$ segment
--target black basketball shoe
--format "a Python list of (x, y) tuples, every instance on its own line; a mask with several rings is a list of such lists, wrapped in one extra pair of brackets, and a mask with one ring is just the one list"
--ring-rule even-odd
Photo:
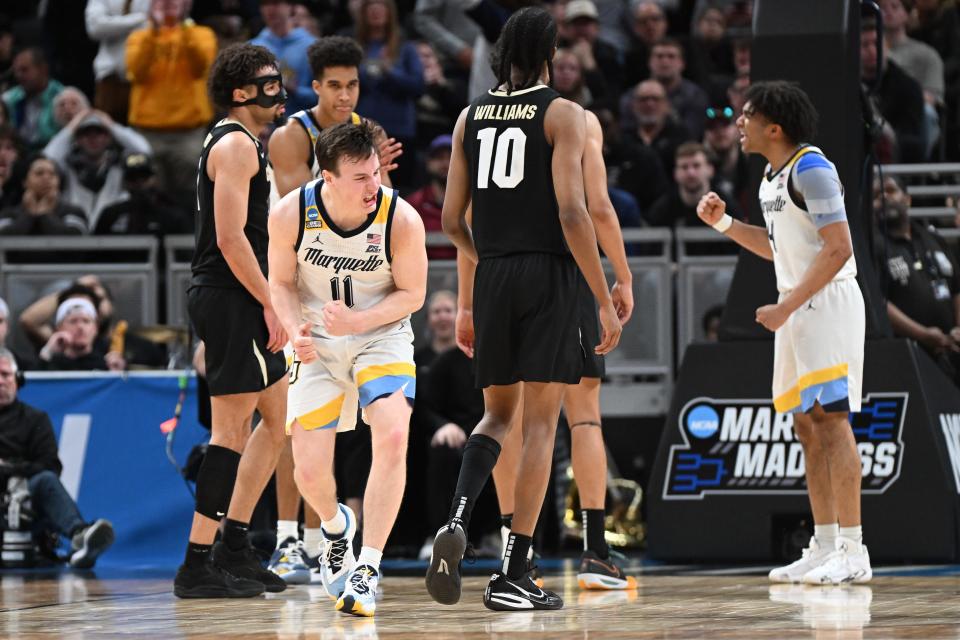
[(236, 577), (261, 582), (268, 592), (283, 592), (287, 587), (286, 582), (279, 576), (264, 568), (253, 549), (249, 544), (236, 551), (231, 550), (221, 540), (212, 547), (212, 562)]
[(484, 593), (484, 605), (491, 610), (502, 611), (553, 610), (562, 608), (564, 602), (556, 593), (542, 589), (535, 584), (528, 573), (521, 578), (513, 581), (501, 572), (493, 575)]
[(209, 561), (200, 565), (194, 566), (180, 565), (174, 583), (174, 594), (180, 598), (246, 598), (261, 595), (264, 591), (264, 585), (259, 581), (237, 578)]
[(425, 579), (427, 591), (435, 601), (441, 604), (451, 605), (458, 602), (461, 594), (461, 583), (460, 564), (463, 558), (467, 544), (467, 538), (463, 528), (458, 521), (452, 521), (440, 529), (435, 538), (430, 564)]
[(636, 579), (632, 576), (627, 576), (623, 571), (614, 561), (613, 555), (603, 560), (593, 550), (585, 550), (581, 556), (581, 560), (577, 577), (580, 588), (587, 590), (625, 590), (636, 589), (638, 585)]

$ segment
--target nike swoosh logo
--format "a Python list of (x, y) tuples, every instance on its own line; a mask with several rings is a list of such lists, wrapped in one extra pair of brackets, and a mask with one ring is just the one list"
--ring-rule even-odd
[(618, 569), (614, 566), (606, 563), (600, 560), (590, 559), (588, 563), (598, 565), (606, 570), (611, 573), (615, 574), (619, 573)]

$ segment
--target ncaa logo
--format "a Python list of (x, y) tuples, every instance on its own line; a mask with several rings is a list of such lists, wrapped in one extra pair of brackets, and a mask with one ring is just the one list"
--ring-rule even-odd
[(689, 411), (686, 417), (686, 427), (691, 436), (701, 439), (711, 438), (718, 430), (720, 425), (720, 419), (716, 410), (712, 407), (706, 404), (702, 404), (694, 407)]
[(319, 213), (318, 208), (314, 205), (310, 205), (307, 209), (306, 215), (308, 220), (314, 221), (319, 218)]

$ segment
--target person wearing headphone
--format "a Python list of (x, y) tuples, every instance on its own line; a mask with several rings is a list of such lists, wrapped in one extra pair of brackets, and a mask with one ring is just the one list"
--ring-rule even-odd
[(91, 523), (83, 518), (77, 506), (60, 481), (61, 463), (58, 456), (58, 447), (50, 419), (46, 412), (21, 402), (17, 397), (18, 390), (23, 384), (23, 375), (19, 370), (14, 355), (7, 349), (0, 346), (0, 477), (5, 488), (7, 477), (26, 477), (35, 516), (34, 532), (52, 531), (69, 539), (71, 547), (69, 562), (72, 567), (87, 569), (93, 567), (98, 557), (112, 545), (115, 537), (112, 523), (102, 518)]

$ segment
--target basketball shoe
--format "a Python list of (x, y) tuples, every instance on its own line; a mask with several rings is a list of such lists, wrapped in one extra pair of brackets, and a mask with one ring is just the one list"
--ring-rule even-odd
[(483, 602), (488, 609), (499, 611), (551, 610), (560, 609), (563, 605), (563, 601), (557, 594), (539, 587), (532, 580), (529, 573), (523, 575), (520, 579), (514, 580), (509, 579), (504, 573), (495, 573), (486, 587)]
[(835, 551), (831, 552), (823, 563), (807, 572), (803, 577), (803, 582), (807, 584), (820, 585), (827, 584), (836, 585), (850, 583), (864, 583), (870, 581), (872, 577), (872, 570), (867, 547), (848, 538), (838, 537)]
[(612, 556), (602, 560), (597, 553), (591, 550), (585, 550), (582, 554), (577, 578), (580, 589), (593, 590), (625, 590), (637, 588), (637, 582), (634, 577), (625, 575), (622, 569), (614, 562)]
[(374, 615), (376, 607), (376, 596), (380, 575), (376, 568), (366, 564), (355, 567), (346, 580), (345, 587), (336, 604), (336, 609), (342, 612), (358, 616), (370, 617)]
[(356, 533), (357, 523), (354, 511), (344, 504), (338, 504), (339, 508), (347, 520), (347, 526), (343, 533), (336, 535), (331, 535), (321, 529), (323, 533), (323, 550), (319, 559), (321, 581), (331, 599), (337, 600), (344, 591), (348, 576), (355, 566), (356, 560), (353, 550), (353, 539)]
[(463, 558), (467, 544), (466, 533), (458, 520), (454, 520), (440, 528), (435, 538), (429, 566), (425, 579), (427, 591), (437, 603), (451, 605), (458, 602), (461, 594), (461, 583), (460, 564)]
[(306, 551), (302, 541), (293, 537), (289, 537), (273, 552), (267, 568), (280, 577), (288, 584), (309, 584), (311, 577), (311, 571), (306, 562)]
[(283, 592), (287, 587), (286, 582), (274, 573), (265, 569), (257, 557), (253, 548), (249, 543), (237, 550), (232, 550), (222, 541), (218, 541), (213, 547), (211, 555), (212, 562), (237, 578), (255, 580), (263, 584), (267, 592)]
[(810, 540), (808, 547), (803, 550), (801, 558), (788, 565), (771, 570), (768, 575), (770, 582), (783, 583), (801, 582), (808, 572), (824, 563), (833, 550), (822, 547), (814, 535)]
[(265, 589), (264, 584), (258, 581), (236, 577), (211, 562), (207, 562), (196, 566), (180, 565), (174, 583), (174, 594), (180, 598), (247, 598), (263, 594)]

